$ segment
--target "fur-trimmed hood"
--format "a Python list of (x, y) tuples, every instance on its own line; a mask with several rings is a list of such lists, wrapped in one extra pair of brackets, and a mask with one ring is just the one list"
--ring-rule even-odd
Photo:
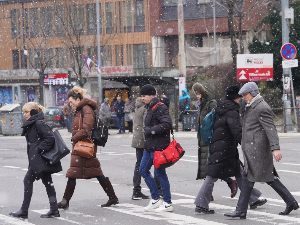
[(214, 89), (213, 88), (210, 84), (206, 83), (202, 84), (198, 83), (195, 83), (192, 87), (193, 92), (196, 96), (198, 92), (199, 93), (202, 95), (202, 98), (206, 98), (208, 97), (210, 99), (214, 99), (215, 97)]

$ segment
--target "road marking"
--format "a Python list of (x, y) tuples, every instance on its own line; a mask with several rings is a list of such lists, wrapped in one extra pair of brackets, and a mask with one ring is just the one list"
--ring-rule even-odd
[(21, 169), (21, 167), (9, 166), (2, 166), (6, 168), (17, 169)]
[(296, 196), (300, 196), (300, 192), (291, 192), (291, 194)]
[[(197, 224), (221, 225), (224, 225), (224, 223), (215, 222), (197, 218), (180, 214), (177, 214), (173, 212), (155, 213), (157, 212), (144, 212), (144, 207), (132, 204), (126, 203), (123, 204), (120, 204), (119, 203), (117, 207), (107, 207), (106, 209), (118, 212), (147, 219), (158, 221), (165, 221), (171, 224), (175, 224), (180, 225), (184, 224), (188, 225)], [(176, 211), (176, 207), (175, 205), (175, 209)]]
[(284, 170), (277, 170), (278, 172), (282, 172), (293, 173), (300, 174), (300, 172), (296, 171)]
[[(35, 225), (32, 223), (30, 223), (25, 220), (23, 220), (12, 217), (0, 214), (0, 224), (5, 224), (9, 225), (7, 224), (16, 225)], [(3, 222), (5, 223), (2, 223)]]
[[(56, 217), (51, 219), (56, 219), (64, 221), (75, 224), (77, 224), (81, 225), (82, 223), (71, 220), (61, 217)], [(34, 212), (35, 212), (39, 214), (45, 214), (50, 210), (48, 209), (43, 209), (39, 210), (30, 210)]]
[(180, 161), (193, 162), (197, 163), (198, 161), (193, 160), (181, 159)]
[(0, 151), (7, 151), (14, 150), (16, 149), (0, 149)]
[(184, 157), (188, 157), (197, 158), (199, 156), (195, 156), (189, 155), (184, 154)]
[(282, 164), (296, 166), (300, 166), (300, 164), (286, 163), (282, 163)]

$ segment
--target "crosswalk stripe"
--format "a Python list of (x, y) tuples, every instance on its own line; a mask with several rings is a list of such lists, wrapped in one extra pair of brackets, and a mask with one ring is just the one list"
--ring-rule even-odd
[[(68, 222), (69, 223), (77, 224), (81, 225), (82, 223), (71, 220), (61, 217), (56, 217), (51, 219), (56, 219)], [(30, 210), (34, 212), (35, 212), (39, 214), (45, 214), (50, 210), (48, 209), (43, 209), (39, 210)]]
[(33, 225), (35, 224), (30, 223), (25, 220), (23, 220), (19, 219), (4, 215), (0, 214), (0, 224), (5, 225), (9, 225), (7, 224), (12, 225)]
[[(125, 203), (124, 204), (120, 204), (119, 203), (117, 207), (109, 207), (105, 208), (107, 209), (118, 212), (147, 219), (161, 221), (165, 221), (171, 224), (181, 225), (184, 224), (186, 225), (191, 224), (199, 224), (220, 225), (225, 225), (225, 223), (222, 223), (210, 221), (203, 219), (196, 218), (191, 216), (187, 216), (182, 214), (177, 214), (173, 212), (155, 213), (157, 212), (144, 212), (143, 207), (137, 205)], [(97, 206), (101, 207), (100, 205)]]
[(300, 174), (300, 172), (296, 171), (284, 170), (276, 170), (279, 172), (284, 172), (293, 173)]
[(10, 166), (2, 166), (6, 168), (16, 169), (20, 169), (20, 167)]

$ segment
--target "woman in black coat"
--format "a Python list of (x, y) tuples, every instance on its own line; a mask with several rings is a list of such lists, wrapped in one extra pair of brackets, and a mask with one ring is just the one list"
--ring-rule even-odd
[(33, 181), (41, 179), (46, 188), (47, 195), (48, 195), (50, 206), (50, 211), (47, 213), (40, 216), (42, 218), (60, 217), (57, 205), (56, 194), (53, 184), (51, 174), (56, 173), (62, 171), (61, 163), (59, 162), (51, 164), (44, 159), (41, 154), (44, 151), (49, 151), (53, 145), (55, 140), (53, 132), (51, 130), (47, 125), (44, 120), (44, 107), (41, 106), (33, 102), (29, 102), (23, 106), (24, 115), (26, 120), (22, 127), (23, 129), (22, 136), (25, 136), (27, 143), (27, 152), (29, 164), (28, 170), (24, 178), (24, 198), (23, 203), (21, 208), (18, 212), (14, 212), (10, 213), (11, 216), (19, 218), (28, 219), (28, 210), (30, 203), (32, 195), (33, 189)]
[[(215, 109), (216, 115), (211, 142), (209, 146), (209, 153), (207, 175), (203, 184), (194, 202), (196, 206), (195, 212), (200, 213), (211, 214), (215, 212), (209, 209), (210, 196), (213, 190), (214, 183), (219, 179), (226, 179), (224, 178), (235, 176), (239, 187), (241, 186), (242, 179), (247, 179), (242, 170), (237, 147), (239, 142), (241, 144), (242, 132), (242, 127), (240, 122), (239, 109), (240, 107), (239, 102), (242, 98), (238, 94), (239, 88), (236, 86), (231, 86), (226, 89), (226, 95), (225, 99), (219, 100)], [(251, 209), (255, 208), (266, 203), (265, 199), (258, 199), (262, 193), (255, 188), (252, 192), (251, 198), (249, 202)]]

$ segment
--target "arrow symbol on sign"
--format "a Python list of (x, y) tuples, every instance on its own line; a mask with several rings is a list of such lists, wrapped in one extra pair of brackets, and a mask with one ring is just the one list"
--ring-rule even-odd
[(247, 77), (245, 76), (246, 72), (243, 70), (238, 74), (241, 75), (239, 79), (242, 80), (247, 80)]

